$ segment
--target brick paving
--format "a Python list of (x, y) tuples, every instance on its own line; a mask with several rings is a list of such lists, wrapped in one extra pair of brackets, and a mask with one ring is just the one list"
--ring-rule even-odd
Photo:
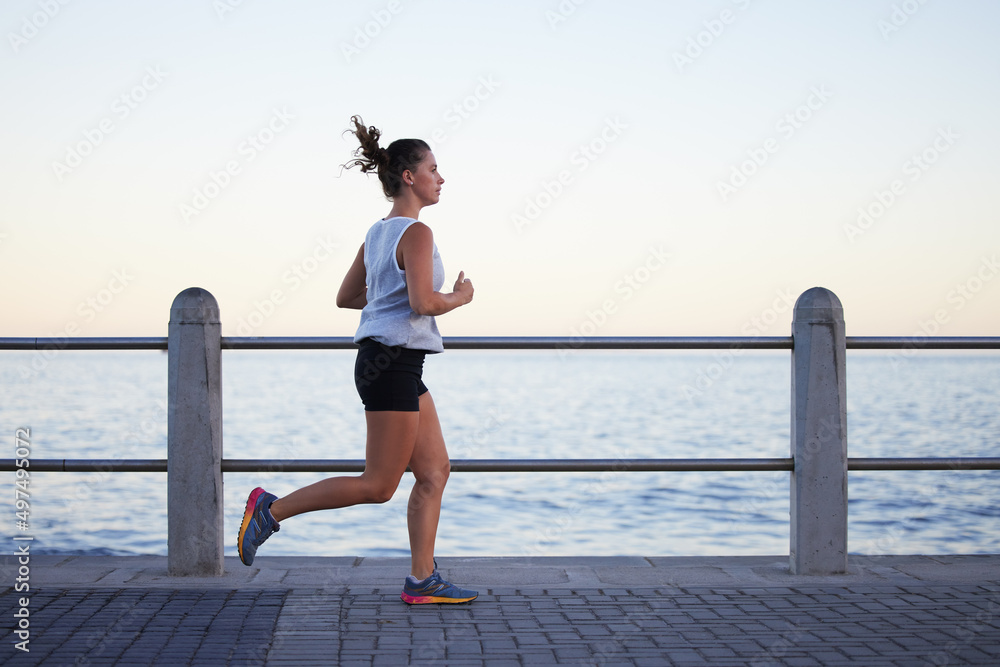
[[(29, 591), (30, 633), (27, 653), (15, 647), (20, 640), (5, 623), (3, 643), (0, 647), (0, 663), (8, 665), (110, 665), (263, 664), (272, 644), (275, 627), (288, 591), (168, 590), (105, 589), (101, 590), (47, 590)], [(0, 595), (0, 612), (5, 620), (12, 619), (24, 594), (8, 589)]]
[(495, 667), (538, 664), (600, 665), (1000, 665), (1000, 582), (890, 585), (868, 584), (837, 585), (485, 588), (478, 600), (468, 605), (408, 607), (398, 599), (398, 587), (353, 587), (337, 592), (326, 589), (270, 589), (46, 588), (30, 591), (31, 630), (30, 654), (15, 650), (11, 625), (20, 595), (9, 588), (0, 594), (0, 614), (5, 618), (0, 663), (7, 665), (464, 665)]

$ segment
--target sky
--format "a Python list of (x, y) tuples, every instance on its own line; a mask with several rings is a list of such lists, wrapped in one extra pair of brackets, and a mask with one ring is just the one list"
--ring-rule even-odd
[(386, 140), (416, 136), (430, 142), (445, 181), (441, 201), (420, 215), (433, 230), (451, 285), (461, 269), (477, 288), (473, 303), (438, 319), (443, 335), (787, 336), (795, 298), (811, 286), (830, 288), (843, 303), (848, 336), (999, 335), (1000, 303), (1000, 128), (1000, 3), (984, 0), (890, 0), (542, 1), (356, 0), (352, 2), (233, 0), (130, 1), (6, 0), (0, 6), (0, 309), (0, 336), (166, 336), (171, 302), (184, 288), (202, 287), (217, 297), (225, 336), (352, 336), (359, 312), (335, 308), (335, 294), (370, 225), (391, 209), (374, 177), (343, 168), (357, 145), (346, 131), (354, 113), (381, 129)]

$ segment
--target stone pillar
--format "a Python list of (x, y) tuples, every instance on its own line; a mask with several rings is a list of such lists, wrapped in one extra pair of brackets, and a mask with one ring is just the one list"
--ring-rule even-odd
[(803, 292), (795, 304), (792, 325), (791, 430), (791, 454), (795, 462), (791, 478), (790, 521), (790, 569), (793, 574), (816, 575), (847, 573), (847, 451), (846, 394), (846, 337), (842, 306), (836, 295), (827, 289), (816, 287)]
[(173, 576), (218, 576), (224, 573), (223, 543), (222, 412), (221, 367), (221, 331), (219, 307), (215, 298), (202, 288), (191, 288), (179, 293), (172, 304), (168, 334), (168, 573)]

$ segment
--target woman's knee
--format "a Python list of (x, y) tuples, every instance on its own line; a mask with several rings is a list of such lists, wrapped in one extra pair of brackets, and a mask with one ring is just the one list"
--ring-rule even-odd
[(383, 504), (391, 500), (399, 484), (399, 480), (372, 479), (374, 480), (365, 480), (364, 488), (364, 502), (372, 504)]
[(450, 461), (446, 461), (443, 465), (433, 467), (428, 470), (415, 473), (415, 480), (417, 484), (438, 488), (444, 488), (450, 476), (451, 468)]
[(381, 487), (373, 490), (373, 491), (368, 498), (368, 502), (374, 504), (384, 504), (391, 500), (395, 492), (395, 488)]

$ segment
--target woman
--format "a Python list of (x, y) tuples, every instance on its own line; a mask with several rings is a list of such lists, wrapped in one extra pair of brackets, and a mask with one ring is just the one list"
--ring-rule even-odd
[(367, 426), (366, 467), (361, 476), (328, 478), (279, 498), (259, 488), (251, 492), (237, 540), (241, 562), (250, 566), (258, 547), (289, 517), (311, 511), (344, 507), (362, 503), (384, 503), (392, 497), (408, 465), (416, 478), (408, 504), (407, 520), (411, 554), (411, 570), (400, 597), (409, 604), (469, 602), (479, 594), (444, 582), (436, 568), (434, 548), (443, 491), (451, 468), (434, 402), (421, 377), (424, 355), (444, 351), (435, 318), (472, 301), (474, 288), (461, 271), (451, 293), (440, 292), (445, 274), (430, 228), (418, 220), (421, 208), (438, 203), (443, 182), (430, 146), (418, 139), (399, 139), (385, 148), (379, 147), (380, 130), (365, 126), (359, 116), (351, 118), (360, 146), (348, 167), (359, 166), (364, 174), (375, 170), (392, 207), (388, 215), (371, 227), (336, 296), (338, 307), (361, 309), (361, 321), (354, 340), (360, 347), (355, 367), (355, 382), (365, 408)]

